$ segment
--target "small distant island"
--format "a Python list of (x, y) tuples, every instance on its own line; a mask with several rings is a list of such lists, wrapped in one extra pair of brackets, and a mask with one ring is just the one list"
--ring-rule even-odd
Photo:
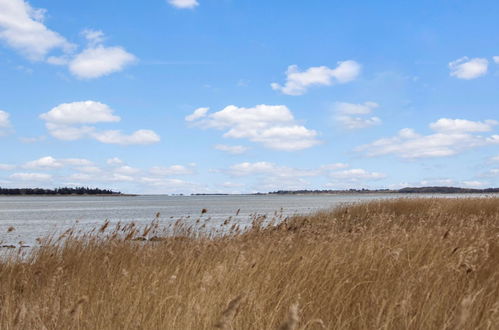
[(82, 187), (65, 187), (52, 189), (34, 188), (4, 188), (0, 187), (0, 195), (122, 195), (121, 192), (116, 192), (111, 190), (105, 189)]
[(393, 190), (391, 189), (360, 189), (338, 190), (281, 190), (273, 192), (269, 192), (269, 194), (347, 194), (359, 194), (386, 193), (384, 194), (393, 193), (398, 193), (415, 194), (419, 193), (452, 194), (475, 193), (499, 193), (499, 188), (493, 188), (477, 189), (469, 188), (451, 187), (433, 186), (431, 187), (407, 187), (400, 189)]

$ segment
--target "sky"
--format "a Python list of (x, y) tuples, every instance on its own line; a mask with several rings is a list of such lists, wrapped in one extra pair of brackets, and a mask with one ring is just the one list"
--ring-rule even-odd
[(408, 186), (454, 186), (476, 188), (499, 187), (499, 2), (482, 0), (360, 1), (218, 0), (82, 1), (0, 0), (0, 187), (40, 187), (83, 186), (108, 188), (128, 193), (160, 194), (197, 193), (247, 193), (303, 189), (400, 188)]

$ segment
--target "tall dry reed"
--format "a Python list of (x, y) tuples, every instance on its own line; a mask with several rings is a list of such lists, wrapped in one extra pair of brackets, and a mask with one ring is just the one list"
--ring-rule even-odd
[(78, 234), (70, 230), (61, 238), (45, 238), (40, 247), (23, 257), (14, 252), (0, 260), (0, 329), (214, 329), (440, 329), (499, 329), (499, 198), (479, 199), (406, 199), (370, 202), (288, 219), (278, 224), (262, 225), (267, 221), (257, 217), (252, 228), (241, 230), (229, 220), (221, 226), (222, 233), (200, 233), (204, 220), (198, 221), (199, 229), (186, 228), (180, 221), (173, 227), (163, 231), (160, 218), (144, 229), (131, 224), (112, 226), (106, 223), (92, 233)]

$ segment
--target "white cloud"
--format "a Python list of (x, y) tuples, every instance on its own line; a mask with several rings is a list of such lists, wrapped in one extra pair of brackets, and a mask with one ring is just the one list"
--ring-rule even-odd
[(477, 78), (486, 74), (488, 70), (488, 60), (484, 58), (474, 58), (470, 59), (467, 57), (463, 57), (459, 59), (449, 63), (449, 67), (451, 71), (450, 74), (452, 76), (460, 79), (464, 79), (468, 80)]
[(7, 164), (1, 164), (0, 162), (0, 170), (3, 171), (9, 171), (15, 169), (16, 167), (15, 165)]
[(349, 181), (370, 180), (376, 180), (385, 178), (386, 174), (381, 173), (377, 172), (369, 172), (363, 169), (350, 169), (332, 173), (329, 175), (333, 178)]
[(248, 149), (249, 148), (244, 146), (238, 145), (228, 145), (219, 144), (214, 146), (214, 148), (217, 150), (226, 152), (232, 154), (237, 155), (245, 153)]
[(320, 143), (317, 139), (318, 133), (314, 130), (310, 130), (296, 122), (292, 113), (285, 105), (258, 105), (252, 108), (244, 108), (231, 105), (219, 111), (208, 115), (206, 115), (203, 119), (195, 121), (198, 127), (227, 130), (223, 136), (227, 138), (246, 138), (253, 142), (261, 143), (268, 148), (279, 150), (292, 151), (304, 149), (312, 147)]
[(15, 49), (30, 59), (38, 61), (43, 60), (50, 51), (57, 49), (67, 52), (71, 51), (75, 46), (70, 44), (64, 37), (46, 27), (43, 22), (45, 14), (45, 9), (33, 9), (28, 2), (21, 0), (0, 0), (0, 37), (6, 44)]
[(209, 110), (209, 108), (205, 107), (204, 107), (196, 109), (192, 114), (191, 114), (185, 117), (185, 120), (189, 122), (197, 120), (206, 116), (206, 114)]
[(315, 189), (308, 180), (322, 177), (321, 182), (328, 180), (332, 180), (335, 186), (361, 182), (364, 183), (370, 181), (383, 179), (387, 176), (384, 173), (372, 172), (362, 169), (346, 169), (349, 165), (342, 163), (327, 164), (311, 169), (304, 169), (278, 165), (270, 162), (261, 161), (259, 162), (245, 162), (232, 165), (227, 169), (220, 170), (218, 171), (237, 178), (242, 177), (256, 177), (258, 184), (254, 185), (255, 191), (263, 191), (289, 189)]
[(106, 162), (107, 164), (112, 166), (116, 166), (124, 164), (124, 163), (121, 159), (117, 157), (115, 157), (108, 159)]
[(34, 143), (44, 141), (46, 138), (46, 136), (40, 136), (36, 137), (19, 137), (19, 140), (24, 143)]
[(64, 103), (57, 106), (48, 112), (41, 115), (39, 117), (48, 122), (55, 124), (67, 125), (74, 124), (85, 124), (105, 122), (117, 122), (121, 120), (120, 116), (115, 116), (112, 109), (107, 105), (99, 102), (91, 101), (84, 101), (80, 102)]
[[(140, 169), (132, 167), (127, 165), (124, 165), (114, 169), (115, 172), (119, 174), (127, 175), (131, 175), (136, 174), (140, 172)], [(88, 174), (88, 171), (87, 172)]]
[(86, 49), (74, 57), (69, 63), (69, 69), (72, 74), (79, 78), (88, 79), (98, 78), (116, 72), (121, 71), (128, 65), (136, 61), (136, 57), (132, 54), (128, 53), (123, 47), (105, 47), (101, 45), (97, 45), (97, 46)]
[(344, 163), (333, 163), (331, 164), (321, 165), (318, 170), (322, 173), (323, 172), (332, 171), (340, 169), (348, 168), (349, 166), (348, 164)]
[[(104, 187), (115, 190), (146, 193), (163, 193), (208, 192), (205, 186), (179, 179), (174, 176), (188, 176), (196, 173), (196, 163), (191, 163), (184, 165), (158, 166), (147, 169), (138, 168), (127, 165), (118, 158), (107, 159), (102, 167), (86, 159), (74, 158), (56, 158), (48, 156), (21, 164), (16, 165), (6, 164), (0, 164), (0, 184), (14, 187), (25, 186), (51, 187), (58, 186), (77, 186), (84, 185), (98, 187)], [(22, 167), (27, 171), (13, 171)], [(10, 171), (15, 173), (8, 173)]]
[(493, 59), (496, 64), (499, 64), (499, 56), (494, 56)]
[(276, 177), (308, 177), (325, 175), (329, 175), (339, 169), (348, 167), (348, 165), (343, 163), (326, 164), (314, 169), (299, 169), (285, 166), (281, 166), (268, 162), (262, 161), (260, 162), (245, 162), (232, 165), (227, 169), (221, 171), (232, 176), (270, 175)]
[(96, 166), (84, 166), (80, 167), (75, 168), (80, 172), (91, 174), (97, 174), (102, 173), (103, 170), (100, 168)]
[(337, 102), (335, 105), (335, 119), (339, 124), (347, 129), (357, 129), (364, 128), (381, 124), (381, 119), (375, 116), (367, 117), (365, 116), (369, 114), (374, 110), (380, 106), (376, 102), (366, 102), (362, 104), (355, 104), (343, 102)]
[(173, 165), (168, 167), (156, 166), (151, 168), (150, 171), (151, 174), (159, 176), (185, 175), (195, 174), (194, 166)]
[(129, 135), (124, 134), (118, 130), (111, 130), (99, 132), (92, 133), (91, 136), (97, 140), (103, 143), (109, 144), (130, 145), (145, 145), (160, 142), (160, 136), (152, 130), (141, 129), (136, 131)]
[(65, 63), (65, 59), (51, 58), (52, 64), (67, 64), (71, 73), (77, 77), (83, 79), (92, 79), (107, 75), (116, 72), (121, 71), (127, 66), (135, 62), (137, 59), (134, 55), (126, 51), (123, 47), (117, 46), (111, 47), (107, 47), (102, 44), (105, 38), (103, 31), (87, 29), (82, 32), (88, 43), (87, 48)]
[(410, 186), (420, 186), (418, 187), (427, 186), (451, 186), (456, 185), (455, 180), (447, 178), (436, 178), (438, 179), (433, 178), (435, 179), (430, 179), (422, 180), (418, 183)]
[(369, 114), (375, 109), (379, 107), (378, 103), (373, 102), (369, 101), (362, 104), (357, 104), (342, 102), (338, 102), (335, 104), (335, 108), (336, 112), (347, 115), (364, 115)]
[(191, 9), (199, 5), (198, 1), (196, 0), (168, 0), (168, 3), (177, 8), (184, 9)]
[(92, 47), (103, 43), (105, 39), (104, 33), (102, 31), (98, 30), (88, 29), (84, 29), (81, 34), (86, 38), (90, 46)]
[(137, 144), (149, 144), (159, 142), (161, 138), (154, 131), (142, 129), (136, 131), (129, 135), (125, 134), (118, 130), (98, 131), (95, 126), (84, 125), (91, 124), (117, 122), (122, 118), (113, 114), (113, 110), (108, 106), (102, 103), (93, 101), (85, 101), (80, 102), (65, 103), (55, 107), (48, 112), (40, 115), (40, 118), (45, 121), (47, 129), (52, 136), (58, 139), (70, 141), (85, 138), (91, 138), (103, 143), (112, 144), (128, 145)]
[(8, 113), (4, 111), (0, 110), (0, 136), (5, 135), (9, 133), (11, 129), (11, 125), (9, 117), (10, 117), (9, 113)]
[(73, 166), (87, 166), (92, 165), (92, 162), (86, 159), (73, 158), (63, 159), (56, 159), (51, 156), (46, 156), (36, 160), (30, 161), (24, 164), (23, 167), (29, 169), (55, 169), (64, 167), (68, 165)]
[(26, 181), (48, 181), (52, 179), (52, 175), (44, 173), (15, 173), (11, 175), (10, 174), (10, 178), (15, 180)]
[(233, 176), (245, 176), (263, 174), (279, 174), (282, 176), (287, 176), (286, 174), (290, 172), (290, 171), (294, 172), (294, 169), (287, 167), (279, 167), (272, 163), (261, 161), (263, 162), (253, 162), (255, 163), (245, 162), (241, 163), (230, 166), (229, 170), (226, 170), (227, 173)]
[[(25, 0), (0, 0), (0, 38), (9, 46), (15, 49), (31, 60), (42, 61), (56, 65), (67, 65), (71, 73), (81, 79), (93, 79), (123, 70), (128, 65), (136, 61), (136, 57), (119, 46), (109, 47), (103, 46), (104, 36), (102, 31), (87, 29), (81, 33), (87, 41), (87, 47), (77, 54), (75, 54), (76, 45), (70, 43), (62, 36), (46, 27), (43, 22), (46, 10), (42, 9), (34, 9)], [(61, 50), (62, 54), (47, 56), (54, 50)]]
[(489, 185), (488, 184), (487, 182), (486, 182), (474, 180), (469, 180), (471, 181), (462, 181), (462, 185), (465, 187), (472, 188), (483, 188)]
[(470, 133), (483, 132), (491, 130), (493, 125), (498, 125), (497, 121), (489, 120), (482, 122), (476, 122), (460, 119), (451, 119), (443, 118), (430, 124), (430, 128), (436, 132), (429, 135), (423, 135), (416, 133), (413, 129), (407, 128), (402, 129), (395, 137), (379, 139), (371, 143), (357, 148), (357, 151), (365, 152), (369, 156), (376, 156), (393, 154), (403, 158), (419, 158), (442, 157), (455, 155), (465, 150), (490, 144), (499, 144), (499, 135), (482, 136)]
[(455, 119), (441, 118), (435, 122), (430, 124), (430, 128), (435, 131), (439, 132), (448, 133), (476, 132), (487, 132), (492, 130), (494, 126), (499, 124), (499, 122), (495, 120), (487, 120), (483, 122), (472, 121), (468, 120), (460, 119)]
[(282, 86), (276, 82), (271, 84), (272, 89), (281, 91), (283, 93), (289, 95), (301, 95), (305, 93), (309, 87), (313, 86), (324, 85), (328, 86), (334, 83), (338, 83), (341, 84), (349, 82), (357, 78), (361, 70), (361, 66), (356, 62), (348, 59), (347, 61), (339, 62), (336, 68), (332, 69), (326, 66), (312, 67), (304, 71), (299, 70), (298, 66), (294, 65), (289, 66), (286, 72), (286, 83)]

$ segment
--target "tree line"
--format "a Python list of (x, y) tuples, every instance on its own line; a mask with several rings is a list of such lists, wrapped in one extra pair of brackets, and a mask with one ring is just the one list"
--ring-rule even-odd
[(116, 192), (108, 189), (104, 189), (84, 187), (64, 187), (52, 189), (34, 188), (4, 188), (0, 187), (0, 195), (118, 195), (122, 192)]
[(395, 190), (389, 189), (359, 189), (337, 190), (281, 190), (268, 193), (271, 194), (333, 194), (356, 193), (354, 194), (363, 193), (408, 193), (406, 194), (413, 193), (499, 193), (499, 188), (495, 188), (475, 189), (471, 188), (449, 187), (444, 187), (439, 186), (435, 187), (408, 187), (400, 189)]

